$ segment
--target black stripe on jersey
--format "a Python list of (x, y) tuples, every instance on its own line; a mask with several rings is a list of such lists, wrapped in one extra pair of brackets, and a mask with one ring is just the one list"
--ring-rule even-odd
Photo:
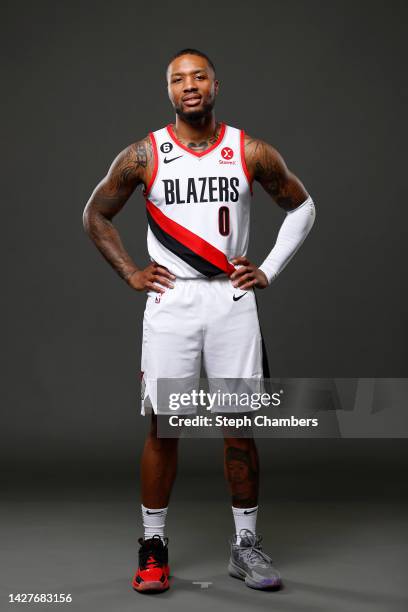
[(210, 278), (225, 272), (214, 265), (165, 232), (156, 222), (150, 214), (148, 210), (146, 210), (149, 226), (153, 233), (160, 243), (187, 263), (192, 267), (209, 278)]

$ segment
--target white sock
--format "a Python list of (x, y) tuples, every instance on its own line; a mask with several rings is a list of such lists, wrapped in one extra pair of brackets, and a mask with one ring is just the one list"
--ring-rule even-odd
[(240, 545), (241, 539), (239, 534), (241, 529), (247, 529), (251, 531), (256, 536), (256, 525), (258, 506), (250, 508), (240, 508), (232, 507), (234, 521), (235, 523), (235, 531), (237, 538), (236, 543)]
[(156, 534), (160, 535), (161, 538), (164, 542), (164, 534), (165, 524), (168, 507), (156, 509), (147, 508), (142, 504), (141, 506), (142, 512), (144, 532), (144, 540), (152, 537)]

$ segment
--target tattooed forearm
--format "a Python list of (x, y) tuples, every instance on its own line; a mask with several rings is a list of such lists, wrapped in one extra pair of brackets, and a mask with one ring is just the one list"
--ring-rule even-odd
[(85, 224), (86, 231), (104, 257), (108, 262), (124, 280), (128, 280), (133, 273), (138, 269), (126, 250), (122, 242), (119, 234), (111, 221), (93, 209), (90, 209), (87, 214)]
[(236, 507), (247, 508), (256, 506), (258, 501), (259, 477), (259, 463), (257, 451), (255, 443), (253, 439), (239, 439), (239, 441), (235, 441), (231, 439), (225, 439), (224, 450), (224, 465), (225, 477), (229, 485), (232, 498), (232, 505)]
[(138, 269), (126, 250), (117, 231), (112, 222), (113, 217), (121, 210), (137, 186), (146, 179), (146, 171), (152, 159), (152, 155), (150, 139), (146, 138), (142, 141), (131, 145), (121, 152), (114, 161), (107, 175), (95, 189), (85, 209), (83, 217), (84, 228), (104, 257), (122, 278), (126, 280)]
[(247, 137), (245, 141), (245, 155), (248, 167), (254, 179), (260, 182), (265, 191), (271, 195), (278, 205), (287, 210), (292, 210), (304, 202), (308, 195), (300, 180), (292, 173), (288, 169), (280, 154), (272, 147), (268, 144), (260, 140)]

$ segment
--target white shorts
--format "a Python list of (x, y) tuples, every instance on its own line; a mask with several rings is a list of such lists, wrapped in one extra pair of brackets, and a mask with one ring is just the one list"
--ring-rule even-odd
[[(141, 368), (142, 372), (142, 398), (141, 415), (151, 413), (152, 408), (157, 415), (157, 384), (159, 379), (175, 379), (200, 380), (201, 365), (203, 365), (207, 379), (256, 379), (262, 384), (262, 379), (267, 376), (265, 351), (259, 323), (255, 294), (253, 289), (246, 291), (234, 288), (229, 278), (224, 276), (207, 279), (175, 279), (173, 289), (167, 288), (163, 295), (149, 290), (143, 321), (143, 338)], [(196, 410), (186, 408), (184, 412), (190, 413)], [(219, 408), (219, 412), (228, 412), (225, 408)]]

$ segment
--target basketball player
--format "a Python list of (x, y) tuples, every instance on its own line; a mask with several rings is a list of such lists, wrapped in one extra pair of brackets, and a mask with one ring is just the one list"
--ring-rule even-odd
[[(204, 53), (194, 49), (185, 49), (174, 55), (167, 68), (168, 95), (176, 114), (175, 121), (127, 147), (114, 160), (107, 174), (94, 190), (84, 212), (84, 228), (105, 258), (132, 289), (148, 293), (143, 325), (142, 368), (142, 414), (151, 413), (151, 427), (144, 446), (141, 463), (141, 489), (144, 538), (140, 538), (139, 565), (131, 586), (137, 591), (161, 591), (169, 588), (168, 539), (164, 532), (167, 509), (176, 473), (178, 438), (157, 438), (157, 382), (159, 378), (181, 379), (200, 376), (201, 358), (208, 378), (262, 379), (264, 356), (254, 291), (268, 287), (283, 269), (301, 245), (313, 225), (315, 214), (313, 201), (298, 178), (288, 169), (279, 153), (264, 141), (250, 137), (241, 130), (215, 120), (214, 106), (219, 87), (213, 63)], [(260, 547), (261, 536), (256, 533), (259, 473), (258, 456), (254, 438), (224, 437), (224, 468), (231, 495), (234, 526), (228, 571), (255, 589), (277, 589), (281, 584), (281, 578), (271, 559)], [(260, 266), (250, 262), (246, 257), (254, 181), (258, 182), (286, 214), (274, 246)], [(112, 221), (138, 186), (143, 184), (148, 224), (148, 250), (151, 262), (144, 268), (139, 268), (128, 254)]]

